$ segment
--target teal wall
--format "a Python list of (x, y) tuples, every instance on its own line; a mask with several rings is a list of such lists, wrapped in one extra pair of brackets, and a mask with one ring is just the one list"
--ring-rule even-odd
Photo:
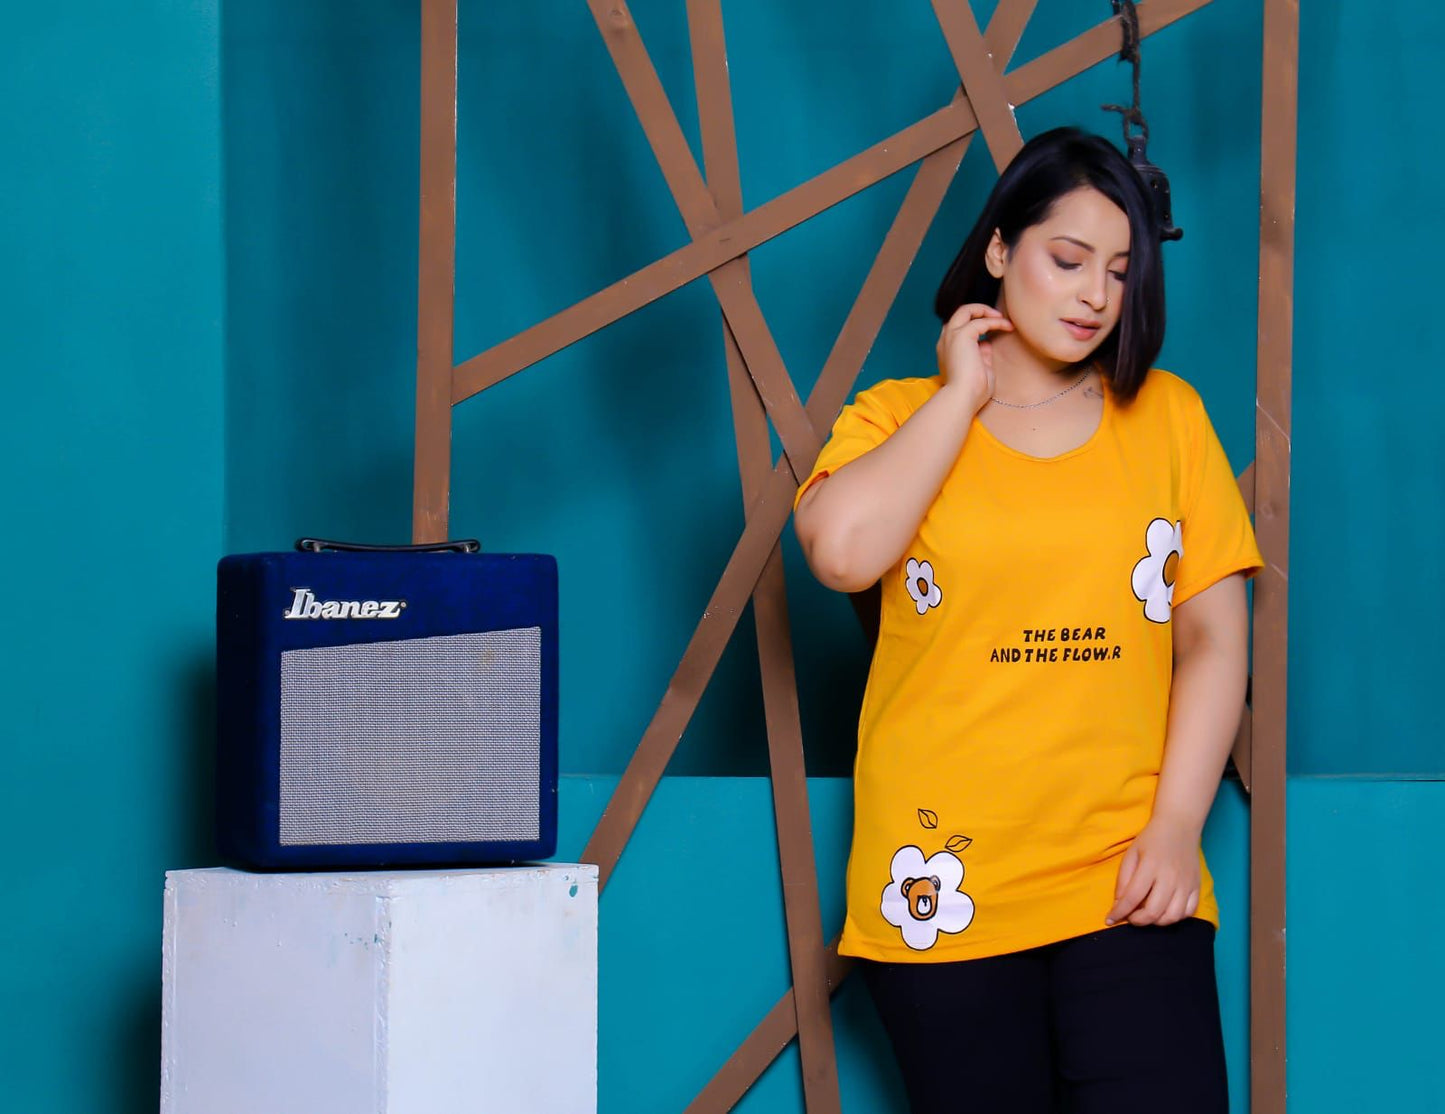
[(207, 862), (213, 571), (222, 531), (222, 268), (218, 2), (143, 0), (120, 5), (89, 2), (6, 5), (0, 40), (0, 358), (5, 384), (0, 433), (8, 477), (0, 495), (0, 561), (7, 597), (0, 693), (5, 711), (0, 826), (6, 861), (0, 1032), (0, 1107), (26, 1114), (155, 1110), (159, 1053), (161, 875), (166, 868)]
[[(417, 32), (414, 1), (138, 0), (124, 7), (80, 0), (60, 7), (11, 5), (0, 40), (0, 364), (7, 372), (4, 573), (18, 601), (6, 640), (7, 772), (0, 818), (11, 853), (0, 1106), (59, 1113), (155, 1109), (161, 871), (208, 862), (212, 566), (222, 552), (285, 547), (300, 533), (404, 541), (408, 528), (415, 335)], [(1430, 246), (1445, 219), (1433, 199), (1434, 57), (1445, 15), (1419, 0), (1380, 10), (1354, 0), (1302, 11), (1291, 666), (1291, 1084), (1300, 1110), (1442, 1109), (1428, 1036), (1443, 972), (1430, 931), (1443, 910), (1427, 884), (1441, 833), (1439, 784), (1376, 778), (1440, 776), (1444, 764), (1428, 669), (1443, 609), (1431, 585), (1445, 465), (1428, 383), (1414, 372), (1440, 363)], [(452, 532), (560, 558), (564, 628), (564, 853), (576, 850), (660, 696), (737, 534), (741, 516), (716, 306), (696, 283), (458, 408)], [(583, 4), (462, 4), (457, 353), (469, 356), (683, 243), (684, 232)], [(785, 979), (763, 783), (738, 778), (667, 782), (604, 903), (602, 1093), (610, 1111), (687, 1093)], [(1259, 93), (1257, 4), (1218, 0), (1146, 44), (1145, 104), (1187, 238), (1168, 249), (1171, 328), (1162, 362), (1199, 385), (1237, 467), (1252, 456)], [(883, 8), (727, 3), (745, 200), (756, 205), (944, 102), (950, 63), (925, 5)], [(810, 387), (907, 182), (900, 175), (754, 253), (755, 288), (795, 380)], [(628, 1043), (641, 1020), (620, 987), (646, 986), (698, 937), (649, 920), (626, 880), (653, 865), (707, 863), (722, 839), (741, 856), (716, 877), (728, 932), (703, 939), (739, 993), (706, 998), (712, 1026), (660, 1075)], [(812, 583), (785, 537), (810, 773), (846, 774), (861, 676), (865, 653), (847, 604)], [(993, 176), (982, 146), (971, 152), (859, 382), (931, 365), (930, 292)], [(756, 662), (746, 619), (669, 772), (752, 776), (766, 768)], [(1108, 62), (1018, 111), (1025, 132), (1077, 121), (1117, 134), (1097, 105), (1126, 96), (1128, 72)], [(682, 4), (637, 0), (633, 13), (697, 151)], [(865, 1002), (846, 990), (837, 1007), (855, 1109), (891, 1091)], [(836, 920), (847, 786), (815, 781), (826, 915)], [(1106, 14), (1107, 5), (1043, 0), (1016, 62), (1035, 56)], [(1243, 894), (1242, 821), (1230, 787), (1211, 826), (1221, 887)], [(1222, 943), (1223, 983), (1233, 1049), (1243, 1028), (1243, 953)], [(795, 1072), (783, 1064), (747, 1108), (794, 1110)], [(1362, 933), (1353, 901), (1359, 892), (1392, 894)], [(691, 1002), (680, 983), (647, 991), (674, 1015)], [(1359, 90), (1389, 89), (1388, 112)]]
[[(1440, 135), (1439, 48), (1445, 40), (1445, 7), (1427, 3), (1375, 5), (1355, 1), (1302, 5), (1300, 143), (1295, 341), (1290, 731), (1293, 769), (1312, 773), (1445, 774), (1445, 741), (1433, 685), (1445, 604), (1413, 571), (1440, 570), (1445, 537), (1445, 459), (1433, 373), (1445, 360), (1445, 336), (1438, 327), (1441, 262), (1435, 248), (1445, 237), (1445, 211), (1437, 198), (1445, 160)], [(1399, 566), (1395, 553), (1412, 554)]]

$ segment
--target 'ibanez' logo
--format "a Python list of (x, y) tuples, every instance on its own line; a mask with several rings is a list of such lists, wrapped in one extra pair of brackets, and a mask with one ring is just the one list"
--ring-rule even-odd
[(292, 588), (294, 594), (292, 604), (284, 613), (284, 619), (399, 619), (407, 602), (403, 600), (373, 600), (317, 601), (310, 588)]

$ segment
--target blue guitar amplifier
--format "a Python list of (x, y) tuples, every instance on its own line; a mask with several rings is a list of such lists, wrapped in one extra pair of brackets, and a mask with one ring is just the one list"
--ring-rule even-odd
[(297, 551), (229, 556), (219, 562), (217, 617), (218, 719), (218, 838), (223, 855), (262, 869), (310, 869), (511, 862), (546, 858), (555, 852), (557, 817), (558, 602), (556, 561), (548, 556), (483, 554), (473, 541), (434, 547), (350, 547), (302, 539)]

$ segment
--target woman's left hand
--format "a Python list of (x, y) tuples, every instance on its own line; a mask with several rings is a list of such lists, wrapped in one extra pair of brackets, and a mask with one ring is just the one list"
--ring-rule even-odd
[(1115, 903), (1106, 917), (1106, 925), (1113, 925), (1124, 919), (1135, 925), (1170, 925), (1193, 915), (1198, 907), (1201, 883), (1199, 852), (1199, 833), (1188, 826), (1157, 817), (1149, 822), (1124, 855), (1118, 874)]

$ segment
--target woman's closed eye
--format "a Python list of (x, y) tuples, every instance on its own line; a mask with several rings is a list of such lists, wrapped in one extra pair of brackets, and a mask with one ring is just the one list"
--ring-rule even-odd
[[(1066, 260), (1057, 256), (1053, 256), (1054, 261), (1059, 268), (1066, 271), (1076, 271), (1080, 269), (1083, 264), (1079, 262)], [(1122, 283), (1126, 281), (1127, 277), (1127, 272), (1115, 271), (1110, 271), (1110, 276)]]

